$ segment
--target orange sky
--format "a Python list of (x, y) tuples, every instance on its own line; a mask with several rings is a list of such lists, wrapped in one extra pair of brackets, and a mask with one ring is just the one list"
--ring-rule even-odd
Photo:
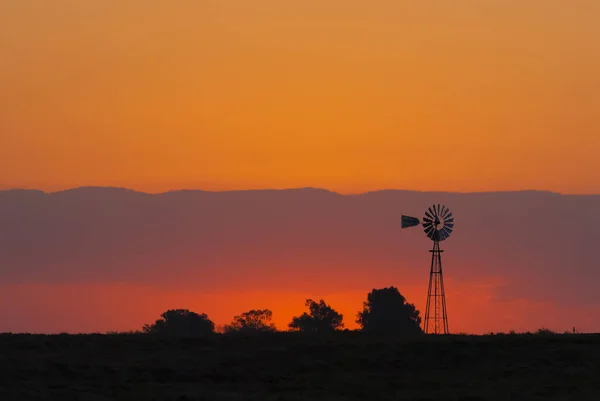
[(84, 185), (124, 186), (151, 192), (182, 188), (218, 189), (315, 186), (345, 192), (389, 188), (468, 191), (533, 188), (572, 193), (600, 193), (598, 148), (600, 144), (600, 23), (600, 4), (597, 0), (427, 1), (281, 1), (211, 0), (168, 2), (153, 0), (121, 1), (87, 0), (3, 0), (0, 11), (0, 187), (22, 187), (52, 190)]

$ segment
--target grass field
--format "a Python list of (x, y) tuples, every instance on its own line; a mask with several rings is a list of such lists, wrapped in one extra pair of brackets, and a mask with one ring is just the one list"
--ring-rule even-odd
[(279, 333), (253, 338), (218, 335), (204, 339), (162, 339), (146, 335), (0, 335), (0, 400), (292, 400), (600, 400), (600, 335), (571, 334), (567, 335), (504, 335), (431, 337), (405, 341), (370, 337), (362, 333), (343, 332), (327, 337), (308, 336), (296, 333)]

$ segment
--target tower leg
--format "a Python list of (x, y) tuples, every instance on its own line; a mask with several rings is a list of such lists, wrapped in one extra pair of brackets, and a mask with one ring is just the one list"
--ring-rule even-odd
[(448, 319), (446, 307), (445, 289), (444, 288), (442, 269), (441, 254), (441, 250), (438, 254), (439, 272), (439, 276), (441, 295), (442, 318), (443, 328), (443, 334), (449, 334), (448, 323)]
[(430, 272), (428, 288), (428, 294), (426, 304), (426, 308), (424, 322), (424, 326), (423, 330), (426, 334), (429, 333), (430, 314), (431, 302), (431, 297), (433, 280), (434, 276), (433, 271), (433, 265), (434, 263), (432, 258), (432, 262)]

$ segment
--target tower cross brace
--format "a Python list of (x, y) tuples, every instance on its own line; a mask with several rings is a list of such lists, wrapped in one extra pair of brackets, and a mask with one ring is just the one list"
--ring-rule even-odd
[(430, 273), (424, 325), (424, 332), (436, 334), (449, 334), (448, 325), (448, 320), (446, 308), (445, 294), (443, 280), (441, 254), (444, 251), (440, 249), (439, 241), (435, 240), (432, 251), (431, 249), (432, 256)]

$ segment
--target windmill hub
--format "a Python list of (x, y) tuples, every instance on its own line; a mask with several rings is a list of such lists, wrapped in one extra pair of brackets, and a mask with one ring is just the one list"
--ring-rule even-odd
[(449, 237), (454, 228), (454, 217), (448, 208), (444, 205), (436, 204), (426, 210), (422, 222), (418, 218), (402, 215), (401, 218), (401, 228), (407, 228), (422, 225), (425, 233), (433, 242), (432, 256), (431, 263), (427, 301), (424, 323), (424, 332), (429, 334), (430, 330), (435, 334), (441, 333), (448, 334), (448, 322), (446, 308), (445, 294), (443, 282), (440, 243)]

